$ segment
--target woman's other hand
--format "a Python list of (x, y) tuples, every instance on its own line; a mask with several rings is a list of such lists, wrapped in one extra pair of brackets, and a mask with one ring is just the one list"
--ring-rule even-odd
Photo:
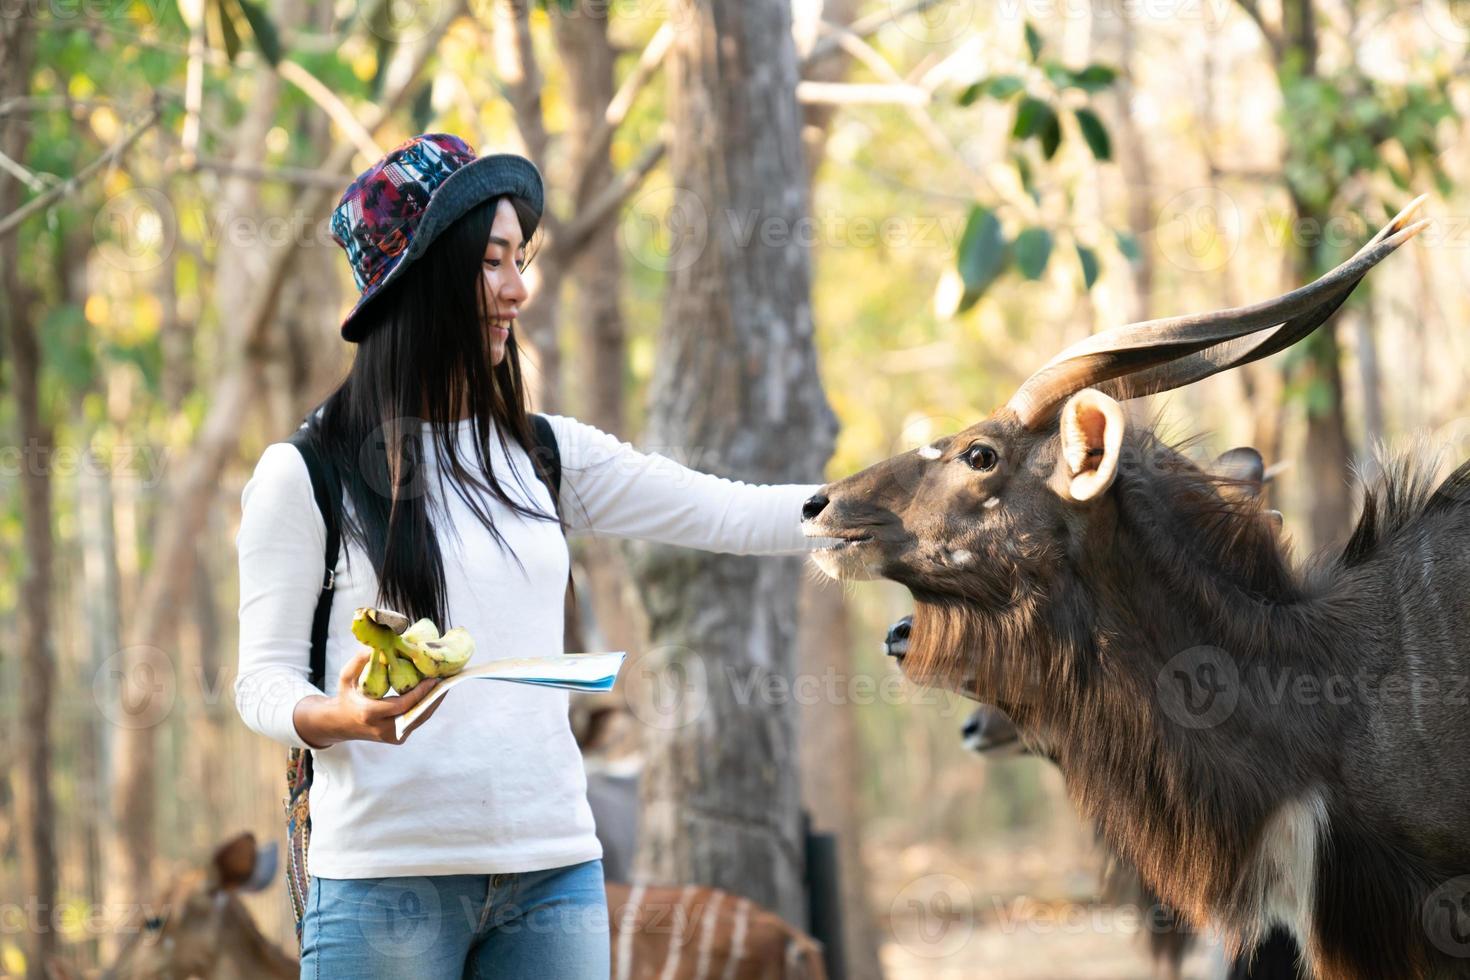
[(340, 672), (336, 696), (310, 696), (302, 699), (294, 709), (293, 720), (300, 737), (314, 748), (325, 748), (340, 741), (363, 740), (399, 744), (430, 717), (442, 703), (442, 698), (424, 712), (399, 739), (395, 729), (395, 719), (422, 701), (438, 683), (438, 678), (426, 678), (406, 694), (376, 699), (367, 696), (358, 689), (358, 677), (373, 651), (365, 646)]

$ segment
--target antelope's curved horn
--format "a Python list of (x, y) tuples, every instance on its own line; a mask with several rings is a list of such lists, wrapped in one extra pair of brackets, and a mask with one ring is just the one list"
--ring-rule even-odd
[(1210, 313), (1185, 315), (1126, 325), (1094, 335), (1064, 350), (1028, 379), (1006, 405), (1030, 429), (1050, 419), (1068, 396), (1085, 387), (1094, 386), (1120, 400), (1170, 390), (1284, 349), (1307, 336), (1331, 316), (1371, 268), (1429, 225), (1426, 220), (1408, 223), (1426, 198), (1421, 196), (1410, 203), (1352, 257), (1313, 282), (1269, 301)]

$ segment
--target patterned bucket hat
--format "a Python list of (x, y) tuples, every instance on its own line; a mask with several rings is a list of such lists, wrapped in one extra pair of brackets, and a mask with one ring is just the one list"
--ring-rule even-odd
[(540, 172), (530, 160), (516, 154), (497, 154), (478, 157), (465, 140), (451, 134), (431, 133), (414, 137), (386, 154), (384, 158), (361, 173), (344, 192), (330, 219), (331, 236), (346, 252), (361, 296), (341, 325), (341, 337), (349, 342), (360, 342), (368, 328), (360, 312), (426, 250), (437, 236), (477, 204), (505, 194), (525, 199), (540, 216), (545, 196)]

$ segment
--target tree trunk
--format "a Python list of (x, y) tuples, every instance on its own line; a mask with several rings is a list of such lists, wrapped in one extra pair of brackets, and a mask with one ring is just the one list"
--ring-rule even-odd
[[(38, 927), (27, 930), (25, 948), (27, 977), (44, 978), (46, 964), (58, 951), (58, 937), (52, 927), (57, 895), (56, 821), (51, 790), (50, 722), (53, 697), (53, 650), (51, 640), (52, 533), (52, 491), (50, 475), (54, 434), (40, 403), (41, 361), (36, 328), (30, 316), (34, 298), (22, 285), (18, 267), (21, 230), (0, 237), (0, 327), (7, 342), (23, 460), (20, 477), (24, 551), (14, 648), (20, 660), (20, 723), (17, 735), (19, 766), (12, 778), (26, 912)], [(18, 17), (0, 18), (0, 101), (26, 95), (32, 66), (33, 19), (24, 9)], [(25, 162), (30, 135), (29, 115), (21, 111), (0, 119), (0, 149), (12, 160)], [(20, 204), (19, 182), (8, 177), (0, 182), (0, 215), (10, 215)]]
[[(625, 434), (626, 327), (620, 301), (623, 270), (616, 221), (608, 220), (594, 232), (570, 265), (569, 320), (580, 329), (582, 400), (576, 409), (583, 420), (615, 435)], [(589, 145), (615, 92), (614, 53), (608, 34), (607, 5), (584, 0), (568, 12), (553, 3), (551, 20), (562, 64), (567, 73), (571, 119), (566, 136), (571, 173), (575, 174), (573, 215), (579, 215), (614, 176), (610, 151)], [(629, 577), (626, 560), (617, 542), (589, 538), (576, 544), (581, 582), (594, 614), (603, 648), (625, 650), (637, 655), (644, 645), (636, 594), (625, 587)]]
[[(194, 551), (219, 472), (237, 444), (240, 415), (233, 412), (227, 423), (235, 430), (216, 444), (206, 471), (194, 470), (197, 482), (173, 479), (156, 489), (155, 521), (150, 534), (155, 565), (141, 571), (145, 581), (136, 591), (137, 611), (124, 619), (127, 644), (120, 654), (120, 724), (115, 735), (111, 793), (115, 819), (107, 848), (109, 900), (116, 907), (152, 899), (152, 868), (157, 857), (155, 733), (177, 689), (180, 673), (185, 666), (173, 641), (195, 563)], [(217, 270), (250, 270), (217, 276), (214, 286), (215, 301), (224, 313), (219, 350), (228, 351), (234, 343), (228, 328), (237, 311), (249, 309), (251, 291), (259, 286), (259, 270), (269, 265), (270, 250), (257, 235), (223, 236), (216, 265)], [(255, 93), (237, 130), (238, 140), (232, 163), (256, 167), (264, 162), (264, 136), (272, 124), (282, 82), (270, 66), (261, 66), (254, 74)], [(223, 223), (263, 218), (257, 184), (241, 176), (224, 179), (218, 191), (215, 220)], [(278, 21), (285, 29), (295, 26), (294, 3), (277, 10)], [(212, 394), (217, 401), (223, 393), (217, 388)], [(221, 353), (215, 360), (229, 362)]]
[[(107, 681), (111, 675), (105, 672), (106, 660), (120, 648), (119, 609), (119, 586), (112, 475), (106, 468), (84, 468), (78, 479), (78, 509), (82, 551), (83, 603), (90, 657), (86, 677)], [(87, 761), (86, 790), (82, 797), (86, 818), (86, 853), (89, 900), (102, 904), (108, 894), (103, 882), (104, 828), (111, 824), (107, 788), (112, 727), (89, 714), (80, 758)], [(93, 689), (99, 700), (110, 704), (116, 701), (115, 691)], [(90, 936), (92, 959), (100, 956), (99, 936)]]
[[(816, 831), (835, 834), (839, 867), (841, 922), (841, 960), (847, 980), (882, 980), (879, 933), (868, 899), (869, 878), (861, 845), (864, 829), (860, 790), (866, 761), (852, 705), (841, 699), (835, 704), (820, 698), (799, 708), (798, 737), (803, 802)], [(837, 678), (840, 685), (855, 677), (852, 644), (842, 590), (809, 578), (803, 585), (796, 670), (799, 677), (816, 679)], [(815, 179), (825, 155), (828, 134), (838, 109), (836, 105), (804, 104), (802, 133), (809, 199), (814, 199)], [(794, 32), (803, 58), (821, 32), (817, 29), (822, 22), (837, 28), (848, 28), (857, 16), (856, 0), (827, 0), (806, 9)], [(852, 59), (844, 50), (818, 61), (804, 77), (811, 81), (839, 82), (847, 77)]]
[[(673, 43), (668, 82), (673, 141), (670, 158), (677, 206), (709, 234), (684, 240), (674, 252), (653, 389), (648, 438), (657, 446), (699, 451), (699, 468), (756, 482), (817, 481), (833, 443), (836, 424), (820, 385), (813, 342), (809, 256), (799, 241), (808, 209), (789, 0), (678, 0), (673, 14), (683, 26)], [(640, 585), (650, 621), (651, 647), (643, 662), (659, 690), (685, 693), (666, 722), (647, 727), (639, 872), (654, 880), (702, 883), (741, 893), (797, 923), (805, 922), (794, 704), (788, 698), (762, 696), (765, 678), (791, 679), (802, 559), (708, 555), (665, 548), (640, 549)]]
[(1113, 121), (1118, 137), (1112, 144), (1118, 149), (1118, 163), (1124, 177), (1129, 232), (1140, 246), (1140, 256), (1131, 262), (1136, 302), (1131, 319), (1136, 322), (1151, 318), (1154, 271), (1154, 251), (1143, 246), (1158, 223), (1152, 194), (1155, 184), (1154, 167), (1148, 151), (1149, 143), (1137, 124), (1132, 107), (1135, 85), (1134, 74), (1137, 30), (1132, 5), (1124, 0), (1113, 0), (1113, 9), (1106, 17), (1094, 18), (1094, 27), (1101, 34), (1106, 27), (1109, 41), (1116, 41), (1119, 47), (1120, 77), (1115, 91)]
[[(530, 33), (530, 0), (495, 0), (492, 11), (494, 61), (501, 84), (514, 113), (521, 144), (519, 150), (546, 175), (548, 138), (541, 103), (542, 78)], [(525, 305), (518, 320), (517, 343), (527, 350), (526, 383), (532, 404), (542, 412), (559, 412), (561, 404), (561, 369), (558, 330), (560, 319), (560, 291), (565, 271), (559, 255), (549, 254), (531, 264), (529, 276), (532, 300)], [(555, 225), (549, 205), (542, 220), (545, 226)]]
[[(621, 255), (616, 238), (616, 221), (607, 221), (597, 230), (572, 262), (570, 273), (574, 288), (570, 311), (581, 332), (583, 405), (578, 408), (584, 420), (609, 432), (621, 433), (624, 420), (623, 390), (626, 355), (625, 330), (619, 294), (622, 277)], [(614, 52), (609, 42), (606, 4), (583, 1), (567, 14), (553, 3), (552, 25), (567, 78), (572, 120), (567, 132), (567, 150), (576, 178), (573, 214), (579, 214), (613, 177), (610, 153), (587, 145), (614, 94)]]
[(882, 968), (879, 956), (879, 933), (869, 905), (867, 870), (863, 861), (861, 787), (867, 764), (852, 697), (858, 677), (852, 654), (854, 648), (841, 586), (808, 578), (803, 587), (798, 650), (798, 674), (819, 696), (802, 699), (798, 729), (803, 798), (815, 830), (836, 833), (842, 918), (842, 959), (847, 980), (882, 980)]

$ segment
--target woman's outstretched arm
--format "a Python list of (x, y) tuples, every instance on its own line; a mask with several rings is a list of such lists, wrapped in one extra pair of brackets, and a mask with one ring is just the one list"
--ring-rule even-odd
[[(659, 453), (645, 453), (594, 427), (563, 416), (547, 416), (555, 431), (562, 460), (561, 501), (570, 531), (633, 538), (733, 554), (796, 554), (811, 550), (800, 529), (801, 504), (819, 489), (820, 484), (752, 484), (707, 474)], [(689, 462), (697, 467), (701, 460), (690, 457)]]

